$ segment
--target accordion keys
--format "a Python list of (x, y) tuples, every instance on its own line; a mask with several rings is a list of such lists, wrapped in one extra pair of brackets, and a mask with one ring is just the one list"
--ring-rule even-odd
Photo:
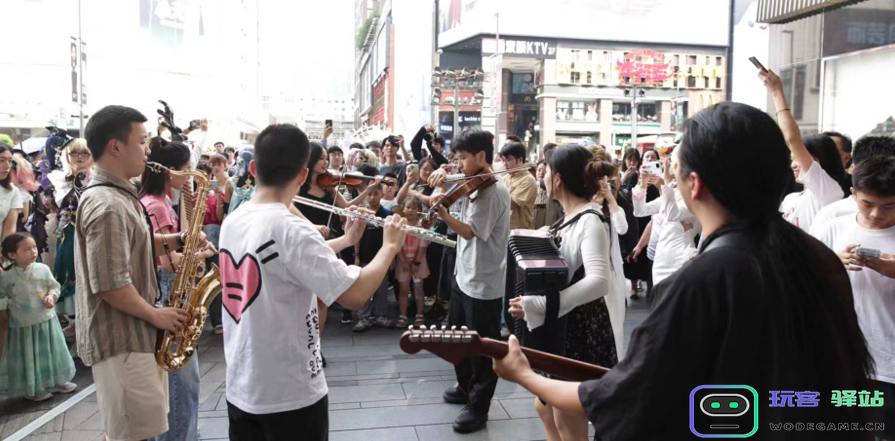
[(515, 320), (514, 332), (523, 346), (559, 355), (564, 355), (565, 333), (565, 318), (559, 318), (559, 292), (567, 287), (569, 270), (550, 234), (546, 232), (527, 230), (512, 230), (508, 245), (509, 249), (507, 271), (508, 291), (512, 290), (515, 297), (538, 295), (546, 298), (547, 309), (544, 324), (533, 331), (529, 331), (523, 320)]

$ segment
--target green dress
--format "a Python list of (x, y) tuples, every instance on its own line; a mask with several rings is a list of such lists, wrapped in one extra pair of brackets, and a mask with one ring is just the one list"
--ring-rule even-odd
[(59, 293), (60, 285), (53, 277), (48, 266), (40, 263), (34, 263), (25, 269), (14, 267), (0, 274), (0, 310), (9, 310), (9, 331), (0, 366), (0, 389), (12, 396), (34, 396), (51, 387), (64, 385), (74, 377), (76, 370), (57, 317), (53, 309), (44, 307), (44, 298), (49, 293)]
[(64, 299), (75, 296), (75, 273), (74, 254), (75, 232), (75, 214), (77, 209), (78, 195), (76, 191), (72, 190), (63, 200), (63, 205), (59, 205), (61, 210), (58, 230), (59, 232), (57, 241), (56, 258), (54, 265), (54, 273), (62, 286), (59, 299), (61, 303)]

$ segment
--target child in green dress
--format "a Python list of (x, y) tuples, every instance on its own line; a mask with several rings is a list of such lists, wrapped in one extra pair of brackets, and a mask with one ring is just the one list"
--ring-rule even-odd
[(3, 356), (0, 362), (0, 391), (5, 391), (12, 396), (21, 396), (34, 401), (41, 401), (51, 398), (53, 393), (71, 393), (78, 387), (69, 381), (75, 376), (75, 366), (69, 351), (58, 319), (54, 311), (55, 302), (59, 295), (60, 285), (53, 277), (48, 266), (37, 262), (38, 251), (35, 240), (27, 233), (17, 233), (7, 237), (0, 245), (0, 252), (13, 263), (3, 268), (0, 278), (0, 311), (9, 311), (9, 331)]

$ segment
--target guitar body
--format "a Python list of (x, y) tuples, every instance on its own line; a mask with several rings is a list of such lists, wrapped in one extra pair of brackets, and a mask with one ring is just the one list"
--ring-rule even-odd
[[(463, 358), (475, 356), (484, 356), (501, 359), (507, 355), (509, 348), (505, 342), (480, 337), (475, 331), (470, 331), (463, 327), (459, 330), (454, 329), (448, 330), (444, 327), (439, 330), (433, 326), (429, 329), (422, 327), (415, 329), (411, 326), (409, 330), (403, 334), (400, 340), (400, 347), (405, 353), (414, 354), (422, 350), (426, 350), (455, 365), (459, 363)], [(583, 381), (601, 378), (610, 370), (602, 367), (555, 355), (522, 347), (521, 349), (533, 369), (542, 371), (570, 381)]]

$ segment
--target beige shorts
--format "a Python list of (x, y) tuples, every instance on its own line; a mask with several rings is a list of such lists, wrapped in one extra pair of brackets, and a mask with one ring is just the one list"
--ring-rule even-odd
[(92, 366), (97, 397), (108, 441), (120, 441), (143, 440), (168, 432), (167, 416), (168, 412), (168, 374), (157, 365), (154, 354), (131, 352), (117, 355)]

